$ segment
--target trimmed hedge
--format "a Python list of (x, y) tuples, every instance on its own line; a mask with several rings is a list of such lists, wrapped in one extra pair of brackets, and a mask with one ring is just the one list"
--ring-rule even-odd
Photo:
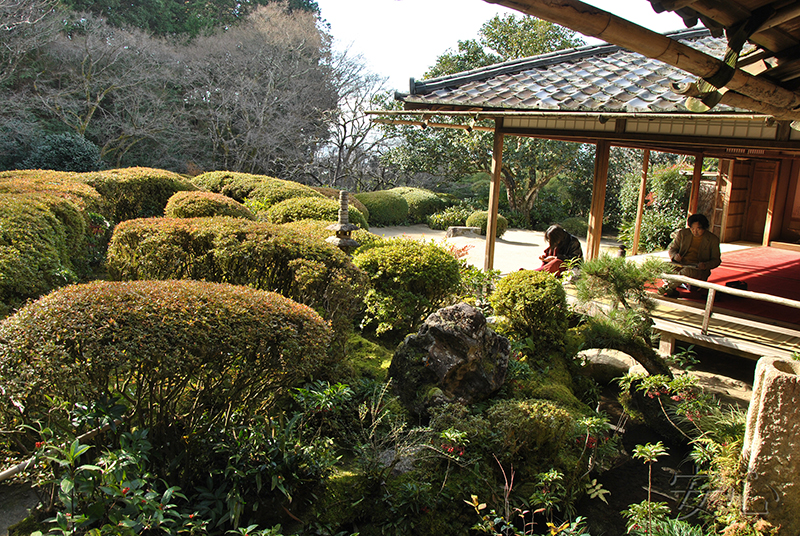
[[(329, 237), (334, 236), (335, 232), (327, 228), (331, 222), (316, 220), (299, 220), (301, 221), (291, 222), (279, 225), (283, 228), (289, 229), (308, 237), (313, 237), (321, 241), (325, 241)], [(351, 237), (358, 242), (361, 247), (370, 247), (378, 243), (384, 243), (386, 239), (362, 228), (351, 232)]]
[(388, 191), (399, 195), (405, 199), (408, 204), (408, 221), (413, 224), (418, 223), (426, 223), (429, 216), (443, 209), (447, 206), (447, 202), (441, 198), (435, 193), (429, 190), (411, 187), (398, 187), (388, 190)]
[(44, 170), (15, 170), (13, 171), (0, 172), (0, 193), (24, 195), (29, 194), (51, 194), (69, 200), (81, 210), (96, 212), (100, 210), (101, 196), (96, 189), (88, 185), (82, 179), (84, 175), (76, 173)]
[(385, 190), (369, 192), (355, 194), (356, 198), (366, 206), (370, 215), (370, 222), (375, 226), (388, 226), (401, 224), (407, 221), (409, 209), (408, 203), (403, 197), (396, 193)]
[(254, 220), (255, 216), (248, 208), (231, 198), (223, 195), (209, 192), (191, 191), (183, 191), (175, 193), (168, 201), (164, 211), (166, 217), (181, 218), (224, 216)]
[(269, 176), (223, 171), (216, 171), (202, 174), (192, 179), (192, 183), (201, 188), (216, 193), (220, 193), (243, 203), (248, 200), (254, 203), (248, 207), (256, 213), (260, 212), (283, 200), (296, 197), (325, 197), (320, 193), (315, 191), (309, 187), (296, 182), (279, 179)]
[[(339, 202), (328, 198), (314, 198), (301, 197), (284, 200), (272, 206), (259, 216), (270, 222), (280, 224), (307, 219), (334, 222), (338, 221)], [(350, 223), (358, 225), (363, 229), (368, 229), (366, 218), (354, 207), (348, 207), (348, 218)]]
[(438, 309), (449, 295), (457, 289), (460, 281), (460, 263), (447, 251), (434, 243), (424, 243), (409, 239), (395, 239), (377, 243), (371, 247), (361, 248), (354, 253), (353, 262), (368, 274), (373, 285), (365, 297), (366, 313), (363, 325), (373, 327), (378, 334), (390, 332), (405, 334), (416, 326), (428, 315)]
[[(486, 414), (495, 440), (494, 451), (501, 453), (501, 460), (510, 463), (516, 462), (516, 466), (532, 466), (541, 471), (550, 469), (561, 452), (575, 447), (569, 443), (575, 428), (575, 419), (568, 411), (548, 401), (533, 399), (525, 400), (501, 400), (489, 409)], [(533, 471), (529, 471), (528, 477), (533, 476)]]
[[(369, 212), (366, 206), (362, 202), (358, 200), (352, 192), (347, 192), (348, 206), (357, 208), (361, 212), (365, 219), (369, 222)], [(312, 187), (311, 188), (326, 197), (337, 201), (338, 203), (340, 190), (334, 188), (324, 187)]]
[(512, 273), (498, 281), (494, 292), (489, 298), (496, 314), (502, 316), (511, 334), (520, 340), (530, 339), (531, 344), (525, 349), (534, 355), (547, 354), (554, 349), (563, 349), (568, 325), (566, 295), (564, 288), (554, 275), (544, 271), (523, 270)]
[(100, 212), (114, 223), (135, 218), (162, 216), (168, 200), (178, 191), (195, 190), (197, 188), (177, 174), (169, 171), (140, 167), (134, 167), (82, 174), (81, 179), (87, 184), (95, 188), (102, 196)]
[(428, 226), (432, 229), (441, 230), (446, 230), (451, 226), (465, 226), (468, 218), (475, 211), (472, 207), (456, 205), (448, 207), (441, 211), (430, 215), (427, 219)]
[[(471, 227), (481, 227), (481, 235), (486, 235), (488, 223), (488, 211), (478, 211), (473, 213), (466, 219), (466, 226)], [(500, 238), (506, 231), (508, 227), (508, 222), (506, 218), (500, 214), (497, 215), (497, 223), (496, 238)]]
[(4, 394), (2, 406), (6, 423), (46, 421), (54, 400), (72, 407), (77, 403), (90, 403), (121, 395), (129, 409), (128, 424), (158, 430), (181, 434), (193, 419), (206, 418), (212, 422), (238, 410), (250, 414), (265, 410), (284, 390), (315, 373), (324, 362), (331, 329), (314, 311), (276, 294), (235, 285), (188, 281), (95, 282), (82, 285), (73, 285), (47, 295), (0, 323), (0, 389)]
[(155, 279), (190, 279), (237, 284), (276, 292), (314, 308), (332, 323), (337, 336), (335, 351), (342, 350), (347, 334), (352, 328), (353, 317), (359, 312), (367, 278), (341, 250), (313, 236), (308, 236), (279, 225), (224, 217), (180, 219), (157, 218), (125, 221), (117, 226), (112, 237), (108, 253), (107, 269), (111, 278), (119, 280)]
[(5, 316), (29, 299), (38, 297), (54, 289), (76, 280), (75, 267), (72, 262), (72, 254), (83, 236), (75, 226), (68, 231), (63, 221), (56, 215), (56, 211), (63, 217), (77, 226), (84, 222), (76, 206), (69, 201), (49, 196), (37, 199), (34, 195), (19, 196), (0, 194), (0, 316)]

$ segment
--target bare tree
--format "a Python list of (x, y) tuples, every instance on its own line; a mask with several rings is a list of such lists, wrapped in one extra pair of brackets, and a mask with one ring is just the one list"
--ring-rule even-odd
[(58, 28), (58, 21), (56, 13), (57, 0), (0, 0), (0, 82), (9, 78), (15, 71), (20, 62), (27, 54), (40, 48), (54, 37)]
[(330, 115), (329, 138), (320, 147), (309, 173), (317, 184), (352, 190), (370, 189), (369, 185), (379, 181), (387, 175), (380, 158), (391, 138), (386, 130), (378, 128), (364, 112), (377, 104), (377, 100), (386, 95), (386, 79), (368, 70), (361, 56), (350, 56), (346, 50), (335, 57), (332, 67), (332, 79), (338, 94), (338, 106)]
[(324, 136), (327, 114), (336, 104), (336, 95), (329, 82), (330, 74), (325, 64), (326, 42), (318, 29), (314, 14), (298, 11), (290, 12), (278, 4), (256, 8), (244, 24), (231, 28), (219, 35), (198, 38), (189, 48), (185, 72), (186, 100), (194, 122), (206, 137), (206, 143), (197, 145), (211, 149), (202, 153), (195, 151), (191, 158), (206, 168), (273, 174), (292, 177), (310, 161), (318, 140)]
[(48, 55), (41, 59), (34, 86), (41, 105), (56, 119), (76, 133), (90, 138), (100, 146), (103, 158), (120, 164), (125, 154), (137, 143), (155, 136), (170, 124), (170, 114), (164, 102), (168, 100), (170, 74), (168, 68), (171, 62), (170, 49), (159, 40), (148, 36), (137, 30), (125, 30), (108, 26), (103, 19), (90, 15), (77, 17), (69, 29), (52, 41), (47, 48)]

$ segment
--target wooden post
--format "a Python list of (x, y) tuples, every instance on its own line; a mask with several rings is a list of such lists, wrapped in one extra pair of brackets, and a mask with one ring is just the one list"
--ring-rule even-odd
[(598, 257), (602, 232), (602, 227), (604, 204), (606, 191), (609, 163), (610, 142), (602, 140), (597, 143), (596, 147), (593, 188), (592, 193), (592, 200), (588, 222), (588, 229), (586, 259), (590, 260)]
[(703, 156), (701, 155), (695, 157), (689, 205), (689, 215), (697, 213), (699, 201), (701, 178), (702, 180), (702, 174)]
[(779, 174), (779, 170), (777, 170), (773, 175), (770, 192), (770, 196), (768, 204), (763, 238), (762, 243), (763, 246), (769, 246), (772, 233), (774, 213), (776, 200)]
[(492, 161), (492, 179), (490, 185), (488, 214), (484, 268), (487, 272), (493, 269), (493, 264), (495, 248), (498, 210), (501, 180), (502, 164), (503, 140), (504, 136), (502, 130), (503, 122), (503, 118), (497, 118), (495, 122), (494, 139)]
[(637, 255), (640, 237), (641, 225), (643, 214), (648, 171), (649, 171), (649, 165), (650, 149), (645, 149), (644, 154), (642, 172), (637, 209), (637, 213), (636, 217), (631, 255)]

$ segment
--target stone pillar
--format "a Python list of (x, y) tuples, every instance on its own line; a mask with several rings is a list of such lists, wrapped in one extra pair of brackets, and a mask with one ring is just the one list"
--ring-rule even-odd
[(800, 362), (771, 357), (762, 357), (757, 363), (753, 393), (747, 416), (746, 430), (742, 454), (747, 466), (747, 474), (744, 487), (743, 510), (745, 514), (758, 514), (775, 526), (781, 525), (781, 533), (795, 535), (800, 533), (800, 430), (800, 420), (797, 412), (800, 405)]

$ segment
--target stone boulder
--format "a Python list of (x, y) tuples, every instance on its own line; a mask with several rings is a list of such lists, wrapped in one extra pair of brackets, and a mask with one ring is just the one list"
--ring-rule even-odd
[(600, 348), (593, 348), (579, 352), (578, 357), (583, 364), (580, 370), (580, 374), (590, 377), (602, 385), (607, 385), (628, 373), (629, 369), (637, 363), (632, 357), (627, 354), (617, 350)]
[(510, 352), (510, 345), (507, 339), (493, 332), (487, 325), (486, 318), (479, 310), (464, 303), (441, 309), (430, 315), (416, 334), (411, 334), (398, 346), (389, 369), (389, 374), (404, 406), (417, 415), (426, 416), (429, 407), (448, 402), (469, 404), (488, 398), (500, 388), (505, 380)]
[(797, 417), (797, 409), (800, 404), (800, 362), (771, 357), (763, 357), (757, 362), (752, 400), (748, 412), (742, 455), (747, 464), (747, 473), (743, 493), (743, 510), (745, 514), (758, 514), (774, 525), (781, 527), (780, 534), (800, 535), (800, 517), (797, 513), (800, 506), (800, 423)]

